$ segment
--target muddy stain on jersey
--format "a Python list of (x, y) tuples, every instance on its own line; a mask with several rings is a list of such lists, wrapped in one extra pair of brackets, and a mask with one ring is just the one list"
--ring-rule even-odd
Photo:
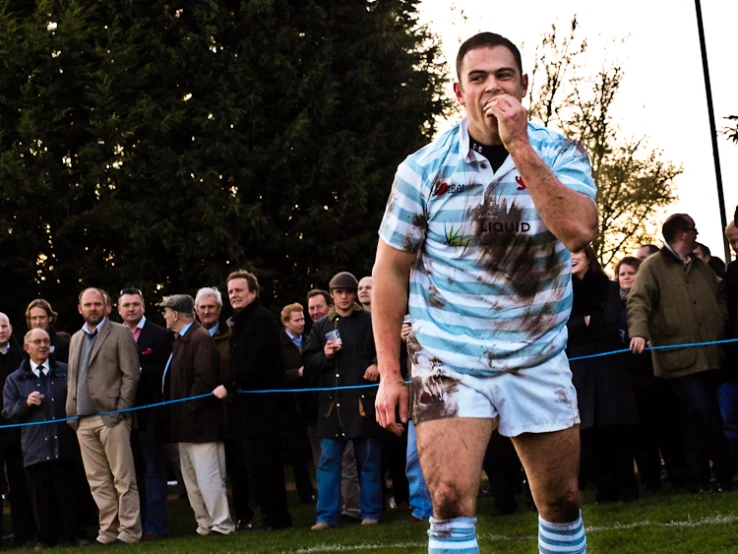
[(530, 234), (531, 224), (523, 220), (524, 210), (513, 202), (509, 206), (506, 198), (501, 200), (491, 194), (487, 194), (482, 204), (470, 210), (470, 216), (474, 224), (474, 230), (480, 251), (478, 261), (481, 267), (493, 275), (504, 275), (513, 292), (523, 299), (531, 299), (540, 291), (547, 282), (551, 281), (564, 270), (564, 264), (558, 260), (555, 250), (555, 240), (541, 245), (536, 242), (534, 235)]

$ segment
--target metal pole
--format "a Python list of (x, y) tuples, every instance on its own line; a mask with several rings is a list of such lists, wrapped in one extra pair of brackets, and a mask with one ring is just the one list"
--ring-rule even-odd
[(708, 63), (704, 30), (700, 0), (695, 0), (703, 69), (709, 118), (714, 163), (717, 185), (721, 224), (721, 235), (723, 239), (725, 258), (727, 262), (731, 260), (730, 247), (725, 232), (727, 224), (726, 212), (718, 147), (717, 136)]

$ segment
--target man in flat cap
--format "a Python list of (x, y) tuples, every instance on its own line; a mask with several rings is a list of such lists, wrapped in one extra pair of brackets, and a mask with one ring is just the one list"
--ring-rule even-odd
[[(224, 535), (235, 531), (235, 526), (230, 516), (225, 483), (226, 474), (224, 441), (224, 413), (220, 400), (213, 396), (170, 405), (170, 425), (172, 441), (179, 443), (180, 465), (190, 503), (198, 525), (197, 530), (198, 535)], [(176, 339), (162, 379), (162, 394), (165, 399), (178, 399), (202, 395), (211, 392), (219, 383), (219, 361), (216, 346), (208, 331), (195, 320), (194, 299), (188, 295), (179, 294), (168, 297), (160, 303), (167, 328), (175, 333)]]
[[(317, 521), (312, 530), (323, 530), (338, 524), (340, 516), (341, 463), (344, 450), (349, 441), (353, 443), (361, 489), (362, 525), (378, 524), (382, 506), (382, 495), (380, 479), (380, 465), (381, 457), (379, 441), (381, 430), (375, 419), (374, 405), (376, 389), (349, 389), (320, 392), (318, 432), (321, 442), (321, 455), (317, 472), (318, 488)], [(342, 387), (377, 383), (378, 377), (370, 314), (356, 303), (358, 282), (350, 272), (340, 272), (331, 279), (329, 286), (334, 305), (327, 315), (315, 324), (303, 353), (306, 371), (320, 374), (321, 387)]]

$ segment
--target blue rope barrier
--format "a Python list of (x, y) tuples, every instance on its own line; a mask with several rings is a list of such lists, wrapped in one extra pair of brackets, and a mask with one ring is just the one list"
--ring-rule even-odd
[[(738, 342), (738, 339), (723, 339), (725, 340), (712, 341), (697, 343), (688, 343), (672, 345), (652, 346), (647, 347), (643, 350), (662, 350), (686, 348), (692, 347), (725, 344)], [(569, 358), (569, 361), (575, 361), (608, 356), (625, 353), (631, 353), (630, 349), (629, 348), (607, 352), (588, 355)]]
[[(204, 393), (204, 394), (122, 409), (66, 418), (4, 425), (0, 425), (0, 429), (15, 428), (66, 422), (96, 416), (113, 415), (164, 406), (199, 399), (211, 397), (213, 393)], [(334, 391), (377, 388), (379, 383), (336, 387), (306, 388), (249, 390), (238, 389), (237, 392), (241, 394), (279, 394)], [(738, 338), (698, 343), (689, 343), (672, 345), (652, 346), (648, 347), (643, 350), (663, 350), (727, 344), (738, 342)], [(622, 349), (606, 352), (569, 358), (569, 362), (614, 355), (630, 353), (630, 349)], [(406, 381), (407, 385), (411, 381)]]
[(213, 393), (203, 393), (205, 394), (159, 402), (157, 403), (126, 408), (119, 410), (114, 410), (92, 414), (88, 414), (65, 418), (51, 419), (47, 420), (5, 425), (0, 425), (0, 429), (25, 427), (80, 420), (89, 417), (113, 415), (141, 410), (174, 404), (204, 398), (211, 397)]

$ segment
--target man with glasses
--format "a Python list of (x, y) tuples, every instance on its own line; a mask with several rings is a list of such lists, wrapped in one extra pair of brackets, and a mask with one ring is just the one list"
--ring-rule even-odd
[[(26, 426), (21, 429), (23, 448), (23, 461), (38, 529), (38, 542), (33, 550), (40, 550), (56, 545), (60, 533), (75, 547), (85, 546), (89, 544), (85, 537), (84, 524), (79, 505), (80, 491), (76, 488), (77, 484), (70, 476), (77, 473), (81, 465), (80, 450), (73, 430), (62, 420), (58, 423)], [(24, 349), (27, 355), (18, 369), (9, 376), (4, 387), (4, 415), (16, 423), (47, 422), (52, 419), (63, 420), (66, 416), (65, 407), (67, 392), (67, 365), (50, 358), (51, 336), (42, 328), (32, 328), (24, 337)], [(17, 481), (12, 484), (14, 496)]]
[[(723, 338), (727, 320), (727, 306), (724, 285), (709, 266), (692, 254), (695, 248), (698, 232), (693, 219), (688, 214), (672, 214), (664, 223), (662, 229), (665, 245), (659, 253), (646, 259), (640, 267), (628, 301), (628, 328), (631, 339), (630, 348), (636, 354), (643, 353), (647, 340), (654, 346), (665, 346), (716, 341)], [(695, 492), (708, 491), (710, 483), (710, 460), (717, 479), (718, 491), (729, 490), (734, 472), (729, 459), (729, 446), (723, 430), (723, 421), (718, 404), (717, 389), (724, 379), (720, 370), (724, 363), (722, 346), (718, 345), (702, 346), (651, 351), (655, 377), (668, 379), (678, 399), (686, 428), (686, 458), (690, 488)]]
[[(134, 432), (134, 441), (133, 448), (136, 461), (140, 497), (143, 532), (143, 540), (153, 540), (168, 536), (167, 509), (167, 493), (166, 455), (163, 442), (168, 436), (168, 429), (166, 407), (137, 411), (137, 428)], [(118, 302), (118, 312), (124, 324), (131, 332), (137, 344), (141, 371), (141, 376), (136, 395), (136, 406), (142, 406), (162, 402), (161, 383), (164, 368), (172, 350), (173, 334), (166, 329), (148, 320), (145, 315), (145, 302), (142, 292), (136, 288), (125, 288), (120, 291)]]

